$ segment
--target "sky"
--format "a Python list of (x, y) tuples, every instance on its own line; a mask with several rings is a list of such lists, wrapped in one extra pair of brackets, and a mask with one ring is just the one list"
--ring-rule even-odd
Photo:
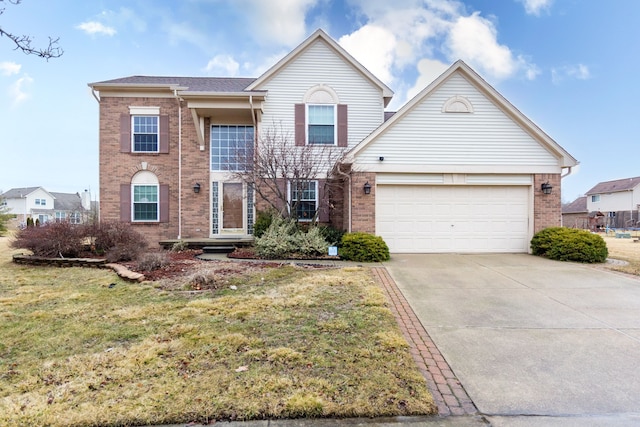
[(569, 203), (601, 181), (640, 176), (639, 121), (636, 110), (640, 95), (640, 24), (640, 0), (625, 0), (367, 0), (23, 0), (19, 5), (0, 0), (0, 28), (7, 32), (30, 35), (36, 47), (48, 45), (49, 37), (58, 38), (64, 55), (47, 61), (18, 51), (9, 39), (0, 36), (0, 191), (39, 185), (50, 191), (75, 193), (87, 189), (98, 199), (98, 104), (86, 84), (134, 75), (177, 76), (258, 77), (320, 27), (396, 93), (387, 110), (397, 110), (455, 61), (461, 58), (529, 118), (581, 163), (562, 182), (562, 200)]

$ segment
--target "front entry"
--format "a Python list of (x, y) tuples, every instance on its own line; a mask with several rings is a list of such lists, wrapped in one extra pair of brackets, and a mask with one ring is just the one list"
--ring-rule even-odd
[(243, 183), (225, 183), (222, 184), (222, 207), (221, 211), (222, 223), (222, 233), (233, 233), (244, 232), (244, 221), (245, 215), (243, 191)]
[(226, 235), (245, 235), (252, 234), (253, 226), (253, 212), (254, 208), (252, 188), (243, 183), (237, 182), (213, 181), (211, 186), (212, 192), (212, 212), (211, 237)]

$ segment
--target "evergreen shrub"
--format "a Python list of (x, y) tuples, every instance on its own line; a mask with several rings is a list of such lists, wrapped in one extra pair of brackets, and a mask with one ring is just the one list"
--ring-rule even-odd
[(389, 249), (387, 245), (381, 237), (366, 233), (359, 232), (347, 233), (342, 237), (341, 246), (339, 250), (340, 257), (346, 260), (361, 262), (375, 262), (386, 261), (390, 259)]
[(600, 263), (605, 262), (608, 255), (608, 251), (606, 243), (602, 237), (589, 231), (562, 227), (551, 227), (542, 230), (534, 235), (531, 241), (531, 248), (534, 255), (542, 256), (550, 259), (562, 261), (570, 261), (586, 263)]

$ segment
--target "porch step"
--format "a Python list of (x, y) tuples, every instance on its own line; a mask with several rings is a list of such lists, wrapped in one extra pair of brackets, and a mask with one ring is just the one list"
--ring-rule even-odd
[(205, 253), (230, 253), (234, 251), (236, 247), (234, 246), (228, 246), (219, 245), (215, 246), (206, 246), (202, 248), (204, 254)]

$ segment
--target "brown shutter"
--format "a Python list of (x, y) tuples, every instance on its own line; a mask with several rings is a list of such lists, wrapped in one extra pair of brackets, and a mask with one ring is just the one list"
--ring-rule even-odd
[(120, 117), (120, 152), (127, 153), (131, 152), (131, 115), (123, 113)]
[(319, 203), (318, 210), (318, 222), (323, 223), (328, 223), (330, 219), (329, 210), (328, 190), (327, 186), (328, 184), (326, 180), (317, 180), (318, 190), (318, 199)]
[(131, 222), (131, 184), (120, 184), (120, 220), (124, 222)]
[(160, 213), (159, 218), (159, 222), (169, 222), (169, 185), (160, 185), (159, 203)]
[(169, 115), (161, 115), (159, 119), (160, 123), (160, 130), (159, 139), (160, 137), (159, 146), (159, 153), (169, 153)]
[(294, 120), (295, 130), (295, 146), (304, 146), (305, 144), (306, 135), (305, 104), (295, 104), (295, 116)]
[(337, 123), (338, 127), (337, 131), (338, 145), (340, 147), (348, 147), (348, 112), (347, 105), (343, 104), (339, 104), (337, 107)]

